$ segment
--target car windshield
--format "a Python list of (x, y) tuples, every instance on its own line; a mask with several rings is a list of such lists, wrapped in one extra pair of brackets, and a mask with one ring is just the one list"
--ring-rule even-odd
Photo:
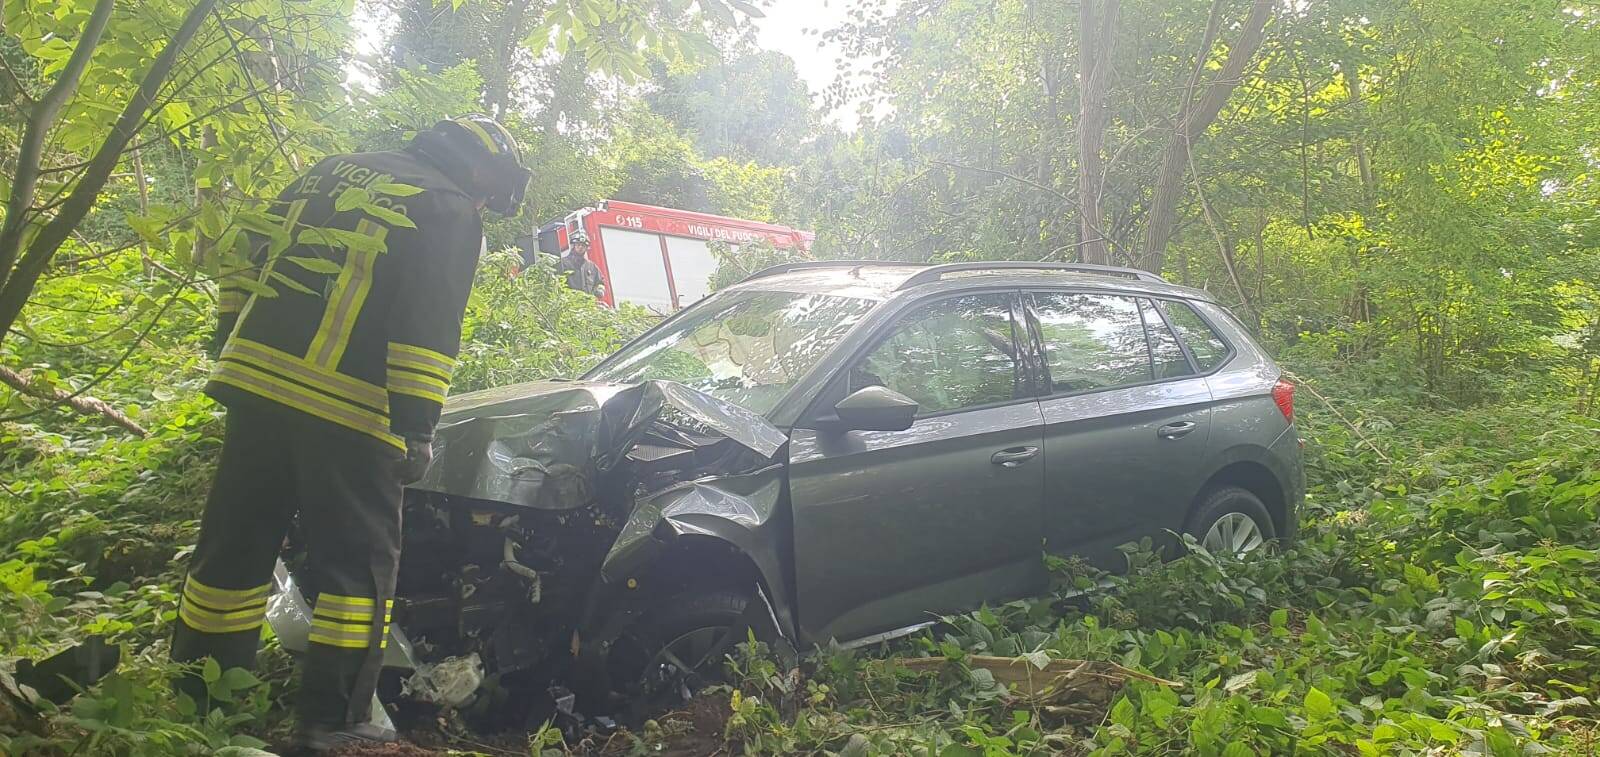
[(867, 299), (829, 295), (768, 291), (748, 291), (723, 294), (695, 306), (665, 329), (627, 347), (603, 363), (589, 377), (601, 381), (629, 383), (651, 380), (675, 381), (760, 414), (769, 413), (794, 384), (818, 362), (877, 302)]

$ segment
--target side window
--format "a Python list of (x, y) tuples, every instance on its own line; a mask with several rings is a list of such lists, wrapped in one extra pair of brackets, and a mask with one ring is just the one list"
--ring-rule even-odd
[(1229, 348), (1226, 342), (1188, 304), (1179, 302), (1166, 302), (1163, 306), (1169, 321), (1179, 337), (1192, 353), (1201, 372), (1208, 372), (1218, 367), (1227, 356)]
[(1009, 294), (982, 294), (942, 300), (922, 307), (903, 317), (890, 337), (881, 343), (851, 371), (851, 390), (874, 385), (885, 386), (918, 402), (922, 414), (932, 413), (1013, 400), (1018, 390), (1017, 349)]
[(1039, 324), (1053, 393), (1093, 391), (1148, 381), (1153, 377), (1151, 358), (1139, 305), (1135, 299), (1120, 296), (1062, 293), (1038, 293), (1033, 296), (1034, 311)]
[(1154, 375), (1157, 380), (1161, 380), (1193, 375), (1194, 372), (1177, 339), (1152, 301), (1142, 298), (1139, 302), (1152, 355)]

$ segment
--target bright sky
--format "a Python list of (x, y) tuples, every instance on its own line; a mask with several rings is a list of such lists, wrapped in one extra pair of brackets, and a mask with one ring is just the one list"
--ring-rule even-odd
[[(820, 31), (836, 28), (846, 20), (848, 10), (858, 0), (774, 0), (764, 8), (765, 18), (756, 20), (758, 45), (784, 53), (795, 60), (799, 74), (811, 91), (815, 102), (821, 106), (821, 94), (836, 78), (836, 63), (842, 55), (836, 45), (822, 46)], [(827, 115), (829, 119), (848, 129), (856, 125), (856, 106), (852, 102)]]
[[(823, 45), (820, 32), (838, 27), (846, 20), (848, 10), (858, 0), (772, 0), (764, 9), (766, 17), (756, 20), (758, 43), (762, 48), (779, 51), (794, 59), (799, 75), (807, 85), (819, 107), (822, 103), (822, 93), (836, 79), (836, 64), (841, 55), (837, 45)], [(382, 14), (374, 12), (372, 0), (364, 0), (358, 4), (354, 23), (358, 32), (357, 55), (374, 55), (380, 51), (386, 29)], [(852, 102), (827, 115), (829, 119), (848, 129), (856, 125), (856, 106)], [(354, 85), (369, 87), (375, 85), (371, 75), (357, 64), (347, 69), (347, 81)], [(887, 4), (894, 0), (883, 0)]]

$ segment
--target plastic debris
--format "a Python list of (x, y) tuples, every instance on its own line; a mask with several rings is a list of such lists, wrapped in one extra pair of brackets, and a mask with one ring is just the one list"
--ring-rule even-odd
[(402, 695), (426, 702), (453, 707), (461, 707), (473, 700), (484, 679), (483, 663), (476, 652), (460, 657), (449, 657), (435, 664), (423, 664), (418, 666), (416, 672), (402, 682)]

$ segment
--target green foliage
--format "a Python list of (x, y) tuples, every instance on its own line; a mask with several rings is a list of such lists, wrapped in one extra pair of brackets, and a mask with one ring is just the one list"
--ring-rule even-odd
[(555, 270), (555, 259), (542, 254), (532, 267), (517, 272), (521, 257), (515, 252), (495, 252), (480, 267), (464, 323), (462, 361), (452, 385), (459, 392), (548, 378), (575, 377), (651, 324), (652, 317), (640, 308), (625, 306), (620, 312), (606, 308), (590, 295), (569, 288)]

